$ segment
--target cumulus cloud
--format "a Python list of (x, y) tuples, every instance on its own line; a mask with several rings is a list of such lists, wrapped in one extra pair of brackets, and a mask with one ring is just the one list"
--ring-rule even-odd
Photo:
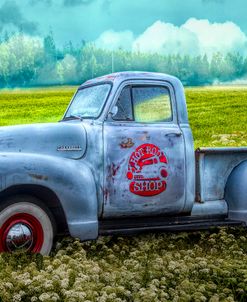
[(133, 50), (136, 51), (146, 52), (153, 53), (170, 54), (179, 53), (182, 55), (190, 53), (192, 55), (198, 54), (199, 50), (199, 45), (197, 36), (185, 28), (176, 26), (170, 23), (166, 23), (158, 21), (145, 30), (143, 34), (136, 38), (133, 44)]
[(190, 18), (185, 23), (180, 26), (175, 26), (174, 24), (157, 21), (149, 27), (141, 34), (135, 38), (131, 31), (119, 32), (111, 31), (113, 30), (103, 32), (100, 37), (96, 40), (96, 46), (108, 49), (113, 49), (121, 47), (127, 49), (132, 49), (133, 51), (137, 51), (150, 53), (192, 55), (191, 56), (206, 54), (211, 57), (213, 53), (220, 52), (224, 54), (231, 52), (237, 52), (244, 55), (247, 55), (247, 37), (243, 31), (233, 22), (215, 23), (211, 23), (207, 20), (199, 20), (194, 18)]
[(33, 34), (37, 33), (37, 24), (33, 22), (28, 21), (23, 15), (19, 7), (16, 3), (15, 1), (5, 1), (1, 7), (0, 8), (0, 31), (5, 28), (10, 28), (22, 30), (27, 33), (29, 34)]
[(103, 32), (95, 42), (95, 44), (97, 47), (109, 50), (112, 50), (120, 48), (131, 50), (134, 40), (134, 36), (132, 32), (128, 31), (116, 32), (112, 30), (108, 30), (108, 31)]
[(188, 30), (198, 38), (200, 49), (200, 53), (204, 53), (211, 54), (219, 51), (223, 53), (232, 52), (238, 52), (242, 54), (247, 53), (247, 37), (236, 24), (232, 22), (218, 23), (211, 23), (207, 20), (199, 20), (192, 18), (185, 23), (182, 27)]

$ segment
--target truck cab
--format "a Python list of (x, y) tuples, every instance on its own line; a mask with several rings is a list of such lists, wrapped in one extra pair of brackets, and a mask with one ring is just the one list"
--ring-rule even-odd
[[(75, 96), (64, 117), (64, 121), (79, 115), (84, 120), (84, 109), (76, 95), (91, 87), (102, 89), (107, 86), (108, 100), (99, 120), (102, 137), (97, 140), (97, 148), (101, 158), (100, 163), (104, 167), (95, 171), (99, 178), (98, 195), (102, 197), (99, 216), (108, 218), (152, 215), (163, 214), (169, 215), (187, 213), (193, 204), (195, 187), (194, 174), (195, 165), (192, 135), (188, 122), (184, 97), (176, 96), (176, 92), (181, 90), (180, 82), (171, 77), (163, 81), (155, 74), (137, 73), (120, 73), (110, 76), (113, 84), (110, 90), (109, 76), (87, 83), (81, 87)], [(94, 137), (98, 125), (89, 127)], [(95, 148), (95, 141), (91, 142), (90, 147)], [(186, 169), (186, 161), (191, 163)], [(103, 188), (103, 194), (99, 191)]]
[[(56, 230), (60, 232), (68, 231), (70, 235), (84, 240), (95, 239), (99, 234), (132, 233), (148, 230), (173, 230), (199, 229), (217, 225), (244, 225), (247, 221), (247, 192), (246, 188), (247, 166), (247, 148), (204, 148), (194, 151), (193, 138), (188, 119), (183, 86), (177, 78), (164, 74), (141, 72), (123, 72), (105, 76), (88, 81), (79, 87), (60, 122), (52, 124), (0, 127), (0, 163), (1, 167), (0, 206), (0, 250), (9, 251), (23, 247), (34, 252), (49, 253)], [(41, 237), (33, 246), (34, 238)], [(44, 221), (39, 217), (46, 217)]]

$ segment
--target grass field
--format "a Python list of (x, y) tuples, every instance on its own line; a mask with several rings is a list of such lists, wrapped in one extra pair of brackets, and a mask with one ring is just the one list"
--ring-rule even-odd
[[(186, 93), (189, 117), (195, 140), (195, 147), (204, 146), (247, 146), (247, 128), (246, 121), (247, 99), (247, 87), (207, 87), (205, 88), (187, 88)], [(54, 122), (60, 120), (72, 96), (75, 91), (76, 87), (56, 87), (52, 88), (21, 90), (5, 90), (0, 92), (0, 126), (28, 123), (43, 122)]]
[[(152, 234), (130, 237), (110, 237), (100, 238), (96, 241), (81, 243), (70, 238), (66, 238), (56, 244), (51, 256), (29, 255), (18, 253), (12, 255), (0, 254), (0, 301), (49, 301), (122, 302), (157, 302), (170, 301), (179, 302), (192, 301), (213, 302), (224, 301), (229, 302), (238, 301), (243, 302), (247, 301), (247, 242), (246, 229), (226, 229), (222, 228), (203, 232)], [(246, 112), (247, 108), (247, 88), (234, 87), (187, 88), (186, 92), (190, 122), (194, 134), (196, 147), (201, 146), (247, 146), (247, 140)], [(76, 87), (5, 91), (0, 91), (0, 125), (9, 125), (26, 123), (59, 121)]]
[(207, 87), (205, 88), (187, 88), (186, 93), (189, 117), (190, 122), (195, 140), (195, 147), (204, 146), (247, 146), (247, 87)]
[(76, 87), (60, 87), (58, 88), (31, 89), (13, 90), (4, 90), (0, 92), (0, 126), (6, 125), (23, 124), (27, 123), (46, 122), (54, 122), (60, 120), (72, 96), (76, 89)]

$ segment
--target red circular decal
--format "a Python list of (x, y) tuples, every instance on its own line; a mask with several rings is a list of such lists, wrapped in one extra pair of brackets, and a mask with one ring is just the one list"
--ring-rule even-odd
[(161, 193), (166, 190), (167, 185), (165, 179), (168, 175), (167, 168), (168, 161), (164, 153), (160, 149), (160, 148), (153, 144), (142, 144), (132, 153), (129, 159), (128, 170), (126, 177), (131, 181), (129, 187), (130, 192), (142, 196), (153, 196)]

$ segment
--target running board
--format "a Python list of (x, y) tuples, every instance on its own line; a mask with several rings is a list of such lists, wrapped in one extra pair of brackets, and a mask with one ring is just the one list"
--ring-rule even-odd
[(240, 221), (236, 220), (224, 219), (201, 219), (190, 217), (181, 217), (170, 219), (166, 217), (161, 220), (158, 216), (158, 218), (147, 218), (147, 221), (145, 223), (143, 218), (138, 218), (133, 221), (133, 218), (129, 219), (124, 218), (124, 219), (101, 220), (99, 223), (99, 235), (120, 235), (135, 234), (145, 232), (151, 232), (174, 231), (189, 231), (202, 230), (209, 229), (213, 227), (224, 226), (246, 226), (245, 222)]

